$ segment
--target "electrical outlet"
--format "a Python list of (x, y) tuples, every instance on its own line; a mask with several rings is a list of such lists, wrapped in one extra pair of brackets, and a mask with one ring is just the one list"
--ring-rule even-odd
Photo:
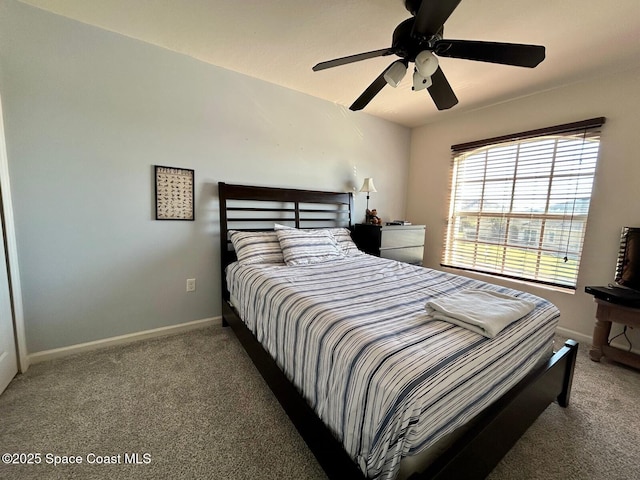
[(186, 291), (188, 292), (192, 292), (196, 290), (196, 279), (194, 278), (190, 279), (187, 279), (186, 284)]

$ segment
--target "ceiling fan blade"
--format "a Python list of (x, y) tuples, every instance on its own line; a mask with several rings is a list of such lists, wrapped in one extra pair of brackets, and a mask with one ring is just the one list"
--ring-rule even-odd
[(395, 53), (394, 48), (387, 48), (383, 49), (377, 50), (339, 58), (319, 63), (312, 67), (313, 71), (318, 71), (364, 60), (371, 58), (389, 55)]
[(387, 83), (384, 76), (389, 67), (387, 67), (370, 85), (354, 102), (349, 108), (353, 111), (357, 111), (363, 109), (382, 89)]
[(545, 59), (545, 46), (478, 41), (456, 40), (440, 40), (434, 44), (434, 52), (439, 56), (450, 57), (509, 65), (533, 68)]
[(438, 32), (462, 0), (423, 0), (415, 16), (415, 19), (412, 31), (412, 36), (417, 37), (424, 37), (429, 38)]
[(438, 110), (443, 110), (448, 109), (454, 106), (459, 102), (443, 72), (439, 66), (435, 73), (431, 77), (432, 85), (427, 89), (434, 102)]

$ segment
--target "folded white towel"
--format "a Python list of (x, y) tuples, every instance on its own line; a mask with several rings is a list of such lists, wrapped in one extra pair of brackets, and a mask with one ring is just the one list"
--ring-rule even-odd
[(497, 292), (484, 290), (468, 289), (454, 294), (426, 302), (426, 309), (434, 318), (452, 323), (468, 329), (487, 337), (492, 338), (509, 325), (532, 311), (536, 305), (532, 302)]

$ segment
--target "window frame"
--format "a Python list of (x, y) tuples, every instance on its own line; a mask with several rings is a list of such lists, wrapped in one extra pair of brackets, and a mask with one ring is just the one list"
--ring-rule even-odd
[[(521, 281), (549, 285), (566, 289), (576, 290), (588, 216), (588, 208), (593, 192), (593, 182), (598, 161), (601, 136), (601, 128), (606, 119), (602, 117), (592, 119), (480, 140), (452, 146), (450, 177), (449, 210), (444, 238), (444, 246), (440, 266), (503, 277)], [(552, 197), (552, 181), (562, 175), (555, 175), (554, 168), (559, 163), (557, 149), (553, 151), (550, 170), (541, 174), (539, 178), (548, 179), (548, 189), (545, 200), (546, 204), (544, 212), (540, 213), (514, 211), (515, 186), (518, 179), (517, 162), (521, 159), (519, 150), (513, 157), (513, 173), (505, 176), (505, 182), (512, 182), (514, 187), (511, 193), (509, 210), (500, 212), (484, 211), (479, 207), (477, 211), (455, 211), (457, 187), (463, 182), (457, 179), (459, 161), (467, 154), (475, 154), (494, 148), (512, 145), (530, 144), (533, 139), (548, 140), (553, 137), (569, 138), (573, 136), (583, 136), (583, 145), (588, 136), (593, 136), (598, 142), (593, 174), (579, 175), (570, 173), (565, 175), (577, 184), (575, 193), (571, 199), (573, 203), (573, 212), (553, 213), (549, 208)], [(567, 235), (567, 252), (564, 259), (565, 264), (569, 251), (568, 245), (571, 239), (573, 224), (580, 224), (583, 229), (578, 239), (578, 247), (575, 262), (575, 275), (569, 283), (568, 277), (562, 277), (558, 266), (552, 275), (541, 275), (541, 260), (550, 250), (544, 246), (546, 222), (554, 221), (570, 222), (569, 229), (563, 226), (561, 232)], [(541, 225), (534, 248), (513, 246), (509, 241), (510, 221), (519, 219), (539, 221)], [(481, 220), (483, 218), (498, 218), (506, 222), (506, 226), (501, 223), (498, 228), (505, 229), (504, 238), (496, 243), (480, 240)], [(516, 274), (508, 267), (509, 255), (519, 250), (537, 256), (535, 269), (530, 270), (531, 274), (527, 276), (524, 264), (530, 262), (523, 260), (522, 270)], [(465, 217), (472, 218), (476, 225), (476, 236), (467, 241), (471, 248), (455, 257), (455, 249), (466, 242), (455, 229)], [(584, 197), (578, 195), (578, 186), (581, 175), (591, 180), (586, 210), (575, 211), (576, 200)], [(490, 245), (496, 247), (495, 257), (497, 260), (492, 268), (478, 266), (482, 259), (478, 250), (483, 247), (485, 252)], [(482, 205), (485, 200), (485, 188), (490, 182), (486, 169), (489, 159), (487, 154), (481, 185), (483, 191), (475, 196)], [(553, 249), (553, 254), (557, 256), (559, 250)], [(522, 175), (521, 180), (529, 177)]]

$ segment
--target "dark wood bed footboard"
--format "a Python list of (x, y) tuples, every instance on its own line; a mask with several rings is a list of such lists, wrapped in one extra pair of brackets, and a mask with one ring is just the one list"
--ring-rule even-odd
[[(472, 480), (485, 478), (545, 409), (555, 400), (564, 407), (568, 405), (578, 345), (574, 340), (567, 340), (564, 346), (559, 350), (541, 367), (532, 372), (496, 402), (478, 416), (473, 427), (458, 439), (424, 471), (411, 476), (410, 480), (446, 480), (462, 478)], [(330, 479), (335, 480), (343, 479), (364, 480), (365, 477), (332, 434), (246, 326), (232, 306), (226, 300), (223, 304), (223, 324), (229, 325), (316, 458)]]
[(409, 480), (482, 479), (486, 477), (546, 408), (556, 400), (563, 408), (568, 405), (578, 347), (578, 343), (573, 340), (567, 340), (563, 346), (541, 367), (532, 372), (476, 418), (479, 420), (425, 471), (411, 476)]

